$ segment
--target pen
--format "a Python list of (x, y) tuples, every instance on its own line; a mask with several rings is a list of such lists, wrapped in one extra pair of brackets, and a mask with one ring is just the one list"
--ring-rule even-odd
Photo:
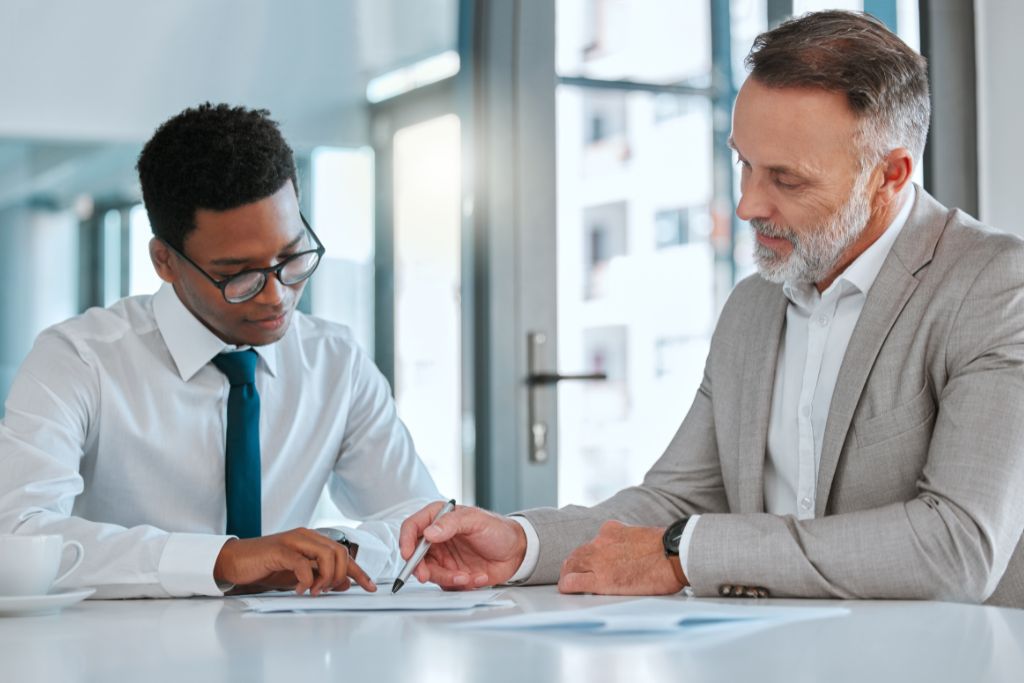
[[(392, 594), (397, 593), (403, 586), (431, 546), (431, 545), (424, 536), (420, 542), (413, 554), (406, 563), (392, 587)], [(432, 521), (433, 524), (444, 515), (451, 511), (455, 508), (456, 503), (454, 499), (447, 502), (439, 511)]]

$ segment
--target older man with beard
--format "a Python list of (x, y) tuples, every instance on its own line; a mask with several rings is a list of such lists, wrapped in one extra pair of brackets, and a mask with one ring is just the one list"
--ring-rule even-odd
[(758, 37), (747, 60), (751, 75), (737, 96), (731, 141), (742, 172), (742, 198), (736, 211), (755, 231), (758, 275), (740, 282), (721, 313), (699, 391), (677, 434), (642, 482), (591, 508), (535, 509), (507, 517), (463, 507), (432, 523), (438, 504), (428, 506), (404, 522), (399, 545), (407, 558), (421, 534), (434, 544), (416, 576), (453, 589), (505, 582), (553, 583), (569, 593), (669, 594), (688, 587), (698, 595), (959, 600), (1024, 607), (1024, 419), (1024, 242), (993, 232), (961, 211), (947, 209), (910, 180), (924, 148), (930, 113), (925, 60), (867, 15), (833, 11), (804, 15)]

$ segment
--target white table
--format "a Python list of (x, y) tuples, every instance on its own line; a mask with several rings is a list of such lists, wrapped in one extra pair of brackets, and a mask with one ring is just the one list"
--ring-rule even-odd
[(691, 642), (681, 636), (602, 636), (578, 634), (495, 632), (451, 629), (452, 623), (526, 611), (581, 608), (626, 599), (559, 595), (552, 586), (508, 589), (503, 597), (514, 600), (517, 607), (461, 613), (371, 613), (245, 614), (236, 599), (86, 601), (53, 616), (0, 618), (0, 682), (11, 683), (42, 681), (174, 681), (184, 683), (211, 681), (364, 681), (371, 683), (406, 681), (421, 683), (571, 681), (786, 681), (930, 681), (1024, 681), (1024, 610), (941, 603), (877, 602), (770, 601), (774, 604), (842, 605), (852, 609), (850, 616), (781, 626), (717, 642)]

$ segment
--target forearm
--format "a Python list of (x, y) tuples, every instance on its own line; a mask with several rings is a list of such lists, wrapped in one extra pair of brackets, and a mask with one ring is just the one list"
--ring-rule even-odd
[(687, 574), (695, 593), (701, 596), (715, 596), (722, 584), (762, 586), (774, 597), (865, 599), (917, 599), (983, 602), (994, 589), (1016, 544), (1011, 534), (989, 534), (947, 501), (920, 498), (875, 509), (803, 521), (766, 514), (704, 514), (696, 525), (689, 550)]
[[(527, 519), (537, 533), (539, 544), (536, 568), (524, 583), (529, 584), (549, 584), (558, 582), (562, 563), (567, 555), (578, 547), (594, 538), (604, 522), (611, 520), (642, 526), (666, 527), (684, 516), (701, 513), (707, 510), (684, 497), (675, 496), (646, 484), (642, 486), (625, 489), (609, 499), (592, 507), (567, 506), (560, 509), (540, 508), (517, 513)], [(724, 511), (724, 501), (712, 503), (715, 511)]]
[[(73, 512), (73, 503), (84, 489), (84, 482), (76, 467), (78, 459), (73, 444), (62, 448), (44, 449), (24, 438), (17, 438), (8, 423), (0, 434), (0, 533), (35, 534), (58, 534), (81, 543), (85, 551), (83, 562), (61, 585), (65, 587), (96, 587), (96, 597), (158, 597), (220, 594), (213, 579), (213, 564), (227, 536), (174, 533), (149, 525), (123, 525), (83, 518)], [(51, 445), (64, 437), (65, 431), (49, 429)], [(26, 435), (34, 432), (25, 425), (21, 425)]]
[(97, 589), (95, 598), (183, 597), (194, 595), (222, 595), (213, 577), (213, 568), (220, 549), (229, 537), (203, 534), (172, 533), (145, 525), (128, 528), (122, 526), (92, 522), (84, 519), (42, 512), (30, 512), (12, 525), (9, 516), (2, 518), (5, 531), (21, 534), (61, 534), (67, 540), (78, 540), (86, 551), (81, 566), (62, 583), (62, 587), (93, 587)]

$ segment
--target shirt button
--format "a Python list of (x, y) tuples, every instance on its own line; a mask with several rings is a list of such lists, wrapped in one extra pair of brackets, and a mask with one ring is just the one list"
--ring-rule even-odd
[(805, 510), (810, 510), (812, 506), (813, 502), (810, 497), (804, 497), (800, 502), (801, 509)]
[(801, 414), (805, 417), (810, 417), (811, 411), (811, 407), (808, 405), (806, 405), (801, 408)]
[(828, 325), (829, 321), (828, 317), (824, 315), (818, 317), (817, 321), (819, 325), (823, 327)]

